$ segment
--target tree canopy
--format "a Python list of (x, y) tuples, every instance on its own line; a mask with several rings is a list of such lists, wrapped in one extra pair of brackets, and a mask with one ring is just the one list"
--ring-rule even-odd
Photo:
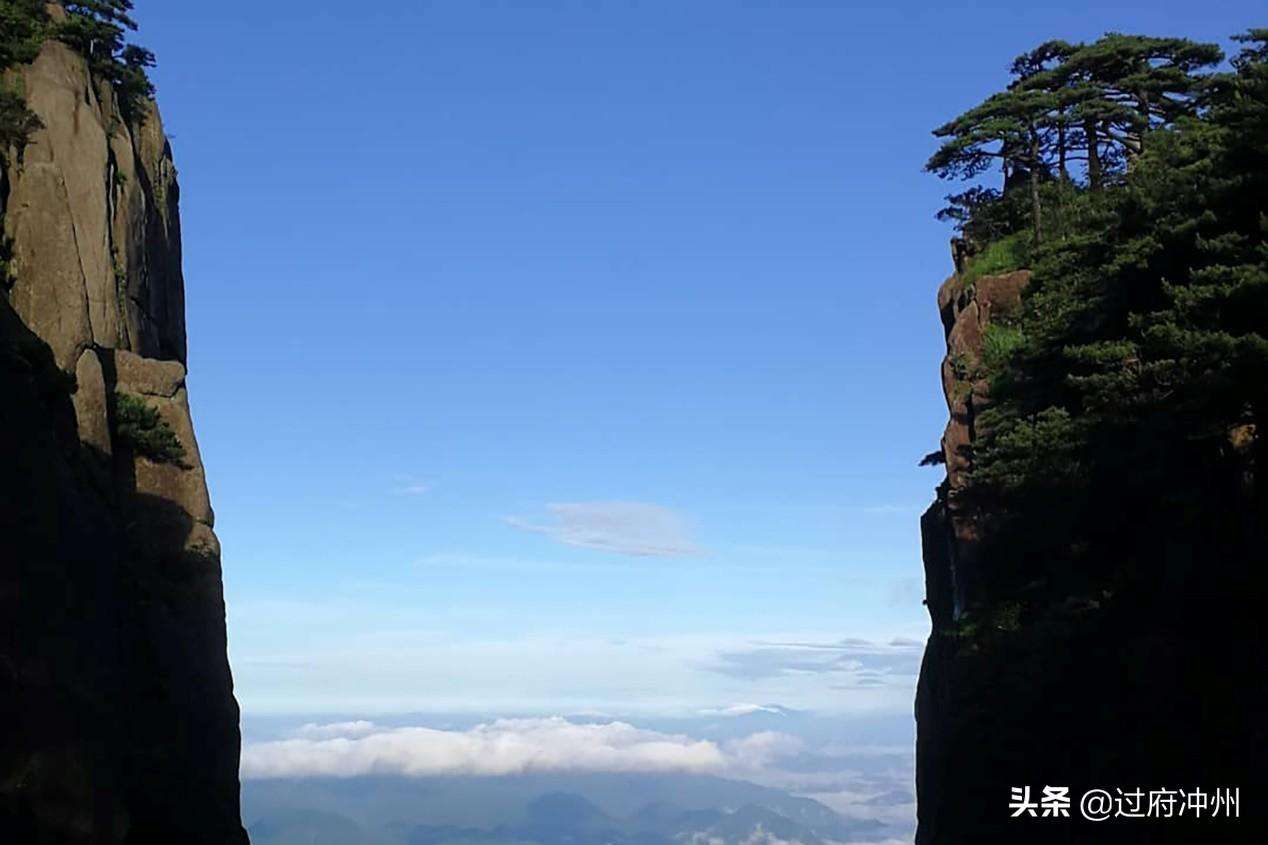
[[(0, 0), (0, 72), (33, 60), (44, 42), (50, 39), (61, 40), (85, 56), (94, 77), (112, 85), (126, 120), (132, 121), (144, 119), (143, 103), (154, 94), (145, 69), (154, 66), (154, 56), (150, 51), (127, 41), (127, 33), (137, 28), (131, 14), (133, 7), (131, 0), (87, 0), (83, 2), (64, 2), (65, 20), (56, 22), (50, 20), (43, 0)], [(20, 91), (10, 86), (0, 86), (0, 157), (11, 147), (20, 149), (39, 122), (26, 106)]]
[[(1014, 570), (996, 575), (1010, 595), (1107, 595), (1124, 582), (1147, 577), (1179, 545), (1244, 550), (1268, 518), (1268, 486), (1261, 479), (1268, 455), (1263, 434), (1268, 423), (1268, 29), (1243, 33), (1229, 71), (1210, 71), (1221, 55), (1217, 47), (1182, 40), (1110, 35), (1088, 46), (1049, 42), (1016, 60), (1010, 87), (934, 133), (946, 139), (928, 166), (937, 175), (975, 177), (998, 162), (1039, 173), (1045, 226), (1043, 243), (1027, 253), (1032, 276), (1021, 313), (993, 319), (1010, 342), (975, 364), (990, 386), (990, 405), (978, 416), (969, 482), (958, 503), (991, 524)], [(1032, 230), (1041, 211), (1017, 200), (1007, 178), (1003, 189), (970, 188), (941, 215), (981, 242), (980, 250)]]
[[(43, 3), (38, 0), (0, 0), (0, 72), (34, 58), (44, 37), (45, 23)], [(0, 85), (0, 165), (4, 160), (8, 147), (23, 145), (30, 133), (40, 126), (38, 120), (27, 108), (20, 90), (11, 85)]]
[(126, 42), (127, 32), (137, 30), (137, 25), (131, 16), (134, 4), (129, 0), (86, 0), (82, 2), (64, 2), (68, 18), (54, 29), (53, 36), (73, 47), (87, 58), (93, 73), (114, 86), (126, 117), (130, 120), (138, 116), (140, 105), (154, 94), (145, 69), (154, 66), (154, 56), (148, 49)]
[(1148, 133), (1198, 113), (1211, 78), (1207, 71), (1224, 59), (1219, 46), (1174, 38), (1156, 38), (1111, 33), (1088, 45), (1051, 40), (1016, 58), (1011, 66), (1012, 84), (933, 132), (944, 141), (925, 167), (942, 178), (975, 179), (998, 163), (1003, 173), (1003, 193), (1018, 185), (1024, 175), (1029, 195), (1029, 221), (1037, 243), (1043, 236), (1042, 182), (1054, 179), (1073, 183), (1080, 168), (1089, 187), (1099, 191), (1110, 177), (1120, 177), (1141, 156)]

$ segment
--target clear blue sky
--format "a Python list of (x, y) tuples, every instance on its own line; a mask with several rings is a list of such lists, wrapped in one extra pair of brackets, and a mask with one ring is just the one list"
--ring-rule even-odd
[(874, 659), (882, 674), (863, 677), (853, 656), (816, 665), (814, 654), (849, 655), (872, 646), (823, 646), (858, 637), (887, 655), (892, 639), (924, 636), (917, 519), (941, 473), (915, 466), (936, 444), (946, 416), (937, 375), (942, 345), (933, 292), (949, 270), (946, 228), (931, 218), (948, 186), (920, 172), (932, 145), (929, 129), (1003, 84), (1010, 57), (1048, 37), (1089, 38), (1111, 29), (1218, 39), (1264, 21), (1251, 2), (1026, 3), (630, 2), (156, 2), (140, 0), (141, 40), (159, 55), (155, 78), (181, 174), (193, 406), (222, 536), (234, 667), (246, 712), (494, 708), (557, 711), (588, 706), (675, 710), (757, 701), (841, 711), (909, 708), (912, 660)]

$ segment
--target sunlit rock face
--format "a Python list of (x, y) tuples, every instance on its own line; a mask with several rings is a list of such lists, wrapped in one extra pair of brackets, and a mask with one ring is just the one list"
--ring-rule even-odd
[(186, 347), (176, 172), (157, 108), (132, 121), (125, 119), (110, 88), (91, 79), (82, 58), (61, 43), (49, 42), (31, 65), (10, 74), (43, 124), (0, 179), (0, 213), (12, 246), (11, 285), (0, 299), (0, 714), (0, 840), (13, 842), (246, 843), (238, 807), (239, 719), (227, 660), (219, 546), (185, 386)]

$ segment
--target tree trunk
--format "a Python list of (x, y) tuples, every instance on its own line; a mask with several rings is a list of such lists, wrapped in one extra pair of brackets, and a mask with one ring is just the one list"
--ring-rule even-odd
[(1041, 166), (1039, 136), (1032, 126), (1030, 130), (1030, 169), (1029, 178), (1034, 228), (1034, 238), (1036, 245), (1042, 241), (1042, 228), (1040, 186), (1039, 181), (1040, 177), (1039, 170)]
[(1060, 176), (1063, 182), (1069, 182), (1070, 180), (1067, 163), (1067, 150), (1066, 127), (1063, 122), (1058, 124), (1058, 144), (1059, 170)]
[(1126, 155), (1126, 168), (1128, 172), (1133, 171), (1138, 160), (1143, 151), (1143, 134), (1134, 128), (1127, 131), (1124, 141), (1124, 148)]
[(1136, 136), (1136, 156), (1139, 157), (1145, 150), (1145, 137), (1149, 132), (1150, 123), (1149, 114), (1149, 91), (1141, 91), (1141, 93), (1136, 95), (1136, 102), (1140, 108), (1140, 116), (1145, 125), (1141, 130), (1139, 136)]
[(1147, 93), (1138, 93), (1136, 96), (1138, 113), (1141, 123), (1128, 129), (1126, 140), (1127, 166), (1128, 171), (1133, 170), (1137, 161), (1144, 152), (1144, 139), (1150, 127), (1149, 97)]
[(1086, 138), (1088, 162), (1088, 178), (1091, 189), (1100, 190), (1102, 186), (1102, 167), (1099, 152), (1099, 135), (1096, 120), (1089, 119), (1084, 122), (1084, 130)]

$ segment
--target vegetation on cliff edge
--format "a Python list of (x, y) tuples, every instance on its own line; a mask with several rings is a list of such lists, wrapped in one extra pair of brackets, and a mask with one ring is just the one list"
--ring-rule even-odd
[[(113, 86), (124, 119), (132, 123), (143, 119), (145, 104), (155, 92), (145, 70), (154, 65), (154, 56), (148, 49), (126, 42), (126, 33), (138, 27), (130, 15), (133, 5), (131, 0), (87, 0), (83, 2), (63, 2), (64, 20), (55, 21), (50, 18), (44, 0), (0, 0), (0, 170), (7, 168), (11, 154), (20, 155), (30, 137), (41, 125), (39, 118), (27, 107), (20, 80), (7, 73), (11, 69), (34, 60), (43, 44), (51, 38), (63, 41), (84, 56), (94, 77)], [(10, 265), (11, 243), (0, 229), (0, 292), (5, 292), (14, 285)], [(0, 224), (3, 220), (6, 185), (0, 176)]]
[[(982, 365), (991, 384), (990, 404), (977, 421), (969, 486), (953, 504), (990, 527), (985, 536), (1008, 552), (983, 559), (1008, 561), (985, 575), (986, 603), (1024, 597), (1034, 606), (1052, 606), (1076, 596), (1102, 596), (1132, 584), (1157, 583), (1162, 568), (1195, 567), (1197, 549), (1235, 568), (1268, 514), (1268, 487), (1261, 478), (1268, 453), (1262, 433), (1268, 422), (1268, 28), (1238, 36), (1240, 51), (1225, 70), (1216, 45), (1114, 34), (1087, 45), (1052, 41), (1016, 59), (1011, 86), (934, 132), (944, 142), (926, 166), (932, 173), (974, 182), (938, 216), (955, 222), (973, 253), (965, 278), (1027, 266), (1034, 271), (1021, 313), (988, 329)], [(997, 165), (1003, 174), (999, 190), (979, 183), (979, 177)]]
[(151, 407), (143, 398), (120, 392), (115, 394), (115, 429), (119, 437), (138, 454), (156, 463), (182, 465), (186, 457), (186, 450), (176, 434), (155, 408)]
[[(33, 60), (44, 42), (50, 39), (63, 41), (85, 57), (94, 76), (114, 87), (124, 118), (130, 121), (142, 118), (144, 103), (154, 94), (145, 69), (154, 66), (154, 56), (148, 49), (127, 42), (126, 34), (138, 28), (131, 16), (133, 0), (86, 0), (82, 2), (63, 1), (64, 20), (51, 20), (43, 0), (0, 0), (0, 72)], [(0, 86), (0, 158), (6, 156), (10, 148), (21, 149), (32, 131), (39, 127), (38, 119), (26, 106), (19, 86), (8, 84)]]

